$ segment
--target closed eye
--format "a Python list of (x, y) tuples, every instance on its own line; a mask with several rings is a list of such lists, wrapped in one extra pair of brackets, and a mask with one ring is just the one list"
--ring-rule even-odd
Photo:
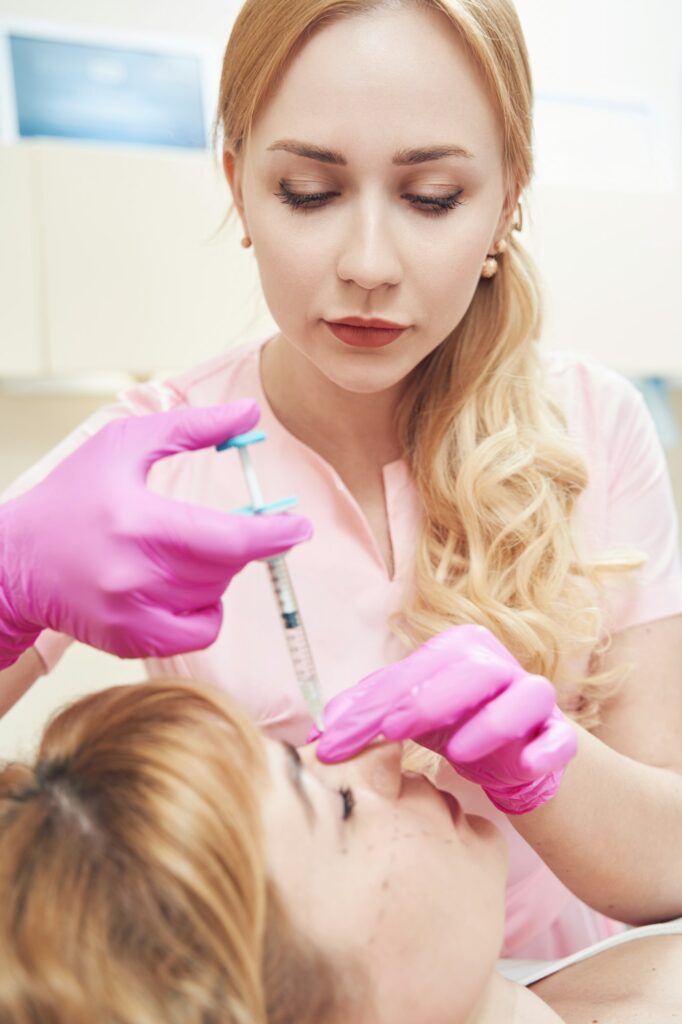
[[(302, 802), (308, 818), (312, 825), (317, 819), (317, 813), (308, 793), (302, 782), (302, 777), (304, 769), (299, 752), (294, 746), (288, 743), (283, 743), (288, 775), (299, 798)], [(342, 820), (346, 821), (351, 817), (355, 806), (355, 798), (351, 788), (342, 786), (337, 791), (342, 800)]]
[[(297, 212), (312, 212), (312, 210), (321, 208), (341, 194), (337, 192), (299, 193), (291, 191), (283, 180), (279, 180), (280, 189), (273, 194)], [(459, 188), (449, 196), (442, 197), (428, 196), (409, 193), (402, 194), (400, 198), (408, 200), (413, 207), (428, 215), (442, 216), (458, 206), (465, 205), (460, 199), (463, 189)]]

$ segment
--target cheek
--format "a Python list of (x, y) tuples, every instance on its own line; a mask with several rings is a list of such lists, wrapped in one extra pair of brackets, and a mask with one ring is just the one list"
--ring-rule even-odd
[(322, 285), (329, 288), (330, 272), (334, 268), (317, 243), (313, 244), (310, 238), (304, 238), (286, 222), (296, 217), (287, 215), (283, 224), (280, 217), (276, 218), (276, 223), (266, 226), (259, 237), (255, 232), (255, 252), (263, 294), (274, 317), (283, 328), (292, 324), (292, 315), (297, 322), (312, 310), (319, 310)]
[(364, 935), (355, 938), (371, 977), (378, 1002), (385, 1012), (385, 1019), (400, 1024), (417, 1020), (467, 1020), (493, 971), (502, 942), (503, 924), (503, 891), (491, 882), (490, 873), (482, 871), (477, 859), (453, 843), (432, 838), (428, 844), (416, 833), (398, 835), (391, 855), (390, 849), (374, 879), (373, 891), (369, 891)]
[(483, 223), (478, 218), (471, 223), (462, 221), (462, 229), (454, 232), (444, 254), (441, 254), (441, 261), (448, 269), (451, 279), (457, 281), (460, 287), (466, 283), (473, 288), (480, 278), (480, 272), (488, 251), (488, 247), (491, 231), (487, 222)]

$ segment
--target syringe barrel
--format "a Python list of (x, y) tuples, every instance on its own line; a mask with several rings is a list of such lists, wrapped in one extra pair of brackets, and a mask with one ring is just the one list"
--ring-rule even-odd
[(298, 608), (286, 562), (282, 556), (267, 560), (268, 569), (284, 626), (287, 643), (296, 674), (299, 683), (317, 680), (317, 675), (311, 650)]

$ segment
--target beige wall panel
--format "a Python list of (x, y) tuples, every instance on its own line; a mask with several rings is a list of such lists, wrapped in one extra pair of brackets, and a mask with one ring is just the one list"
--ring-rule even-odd
[(53, 372), (60, 374), (122, 370), (145, 374), (160, 367), (186, 366), (219, 353), (226, 347), (269, 329), (271, 323), (261, 292), (253, 252), (240, 247), (241, 227), (236, 218), (213, 239), (228, 207), (228, 190), (209, 155), (58, 143), (44, 143), (40, 146), (42, 202), (44, 209), (48, 334)]
[(44, 370), (41, 342), (40, 274), (36, 258), (36, 216), (39, 212), (32, 203), (31, 186), (30, 147), (0, 146), (0, 378), (34, 375)]
[(41, 677), (0, 721), (0, 760), (27, 757), (33, 753), (47, 721), (59, 709), (84, 695), (115, 685), (142, 682), (145, 678), (144, 664), (140, 661), (120, 659), (79, 643), (74, 643), (49, 675)]
[(529, 230), (523, 236), (541, 268), (548, 310), (543, 341), (549, 347), (576, 350), (627, 374), (682, 377), (682, 242), (682, 200), (677, 194), (629, 194), (537, 187), (532, 198)]
[(78, 27), (86, 26), (106, 30), (159, 32), (186, 37), (199, 36), (215, 40), (224, 47), (233, 22), (242, 4), (241, 0), (204, 0), (191, 6), (191, 14), (186, 0), (95, 0), (11, 0), (0, 0), (0, 15), (36, 19), (55, 24), (67, 25), (71, 23)]

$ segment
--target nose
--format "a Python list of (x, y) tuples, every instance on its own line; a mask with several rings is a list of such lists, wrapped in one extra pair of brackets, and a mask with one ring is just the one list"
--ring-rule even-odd
[(351, 786), (354, 782), (359, 786), (363, 786), (388, 799), (397, 799), (400, 793), (402, 784), (401, 765), (402, 745), (392, 742), (375, 744), (366, 749), (354, 759), (346, 764), (346, 777)]
[(402, 275), (401, 264), (387, 224), (382, 214), (379, 198), (368, 197), (355, 216), (351, 217), (348, 231), (337, 266), (337, 272), (341, 280), (354, 283), (365, 290), (372, 290), (385, 285), (395, 285), (400, 282)]

